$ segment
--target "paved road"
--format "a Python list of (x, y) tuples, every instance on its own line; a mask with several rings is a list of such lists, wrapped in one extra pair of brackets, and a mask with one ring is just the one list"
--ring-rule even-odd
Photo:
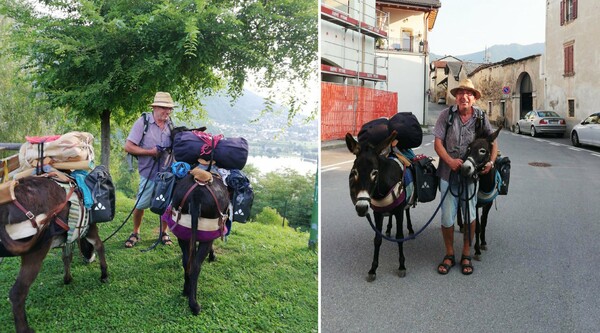
[[(446, 276), (438, 275), (435, 268), (444, 255), (438, 217), (417, 239), (405, 243), (407, 275), (403, 280), (396, 275), (398, 255), (397, 245), (384, 241), (381, 252), (377, 280), (371, 284), (365, 280), (371, 264), (374, 234), (366, 220), (356, 216), (348, 194), (348, 176), (353, 156), (344, 148), (322, 150), (321, 223), (321, 332), (600, 332), (600, 279), (597, 273), (600, 263), (600, 225), (598, 199), (600, 195), (600, 149), (576, 149), (569, 144), (568, 139), (534, 138), (502, 131), (499, 138), (500, 150), (513, 161), (509, 195), (499, 197), (496, 204), (497, 210), (492, 209), (488, 226), (488, 251), (484, 252), (481, 262), (474, 262), (475, 273), (464, 277), (457, 266)], [(439, 200), (439, 194), (435, 202), (420, 205), (411, 211), (415, 228), (420, 228), (431, 216)], [(425, 135), (422, 147), (415, 152), (434, 156), (432, 135)], [(548, 162), (551, 167), (533, 167), (532, 162)], [(459, 236), (454, 247), (459, 248)]]

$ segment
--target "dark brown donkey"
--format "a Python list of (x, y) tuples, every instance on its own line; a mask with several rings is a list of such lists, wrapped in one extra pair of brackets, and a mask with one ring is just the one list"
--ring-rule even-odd
[[(490, 161), (491, 157), (492, 142), (497, 138), (503, 126), (500, 126), (495, 132), (488, 136), (477, 133), (477, 138), (468, 146), (467, 155), (461, 169), (462, 176), (472, 177), (474, 174), (478, 180), (478, 188), (476, 210), (476, 231), (475, 233), (474, 258), (479, 261), (481, 257), (481, 250), (487, 250), (487, 244), (485, 238), (485, 234), (489, 213), (492, 207), (493, 201), (498, 193), (497, 189), (499, 185), (498, 175), (495, 166), (485, 175), (479, 173), (484, 167), (486, 163)], [(463, 227), (461, 210), (459, 209), (457, 218), (458, 224), (464, 233)], [(482, 211), (480, 216), (479, 212), (480, 207)]]
[[(367, 143), (359, 144), (349, 132), (346, 136), (346, 143), (348, 148), (356, 157), (349, 178), (350, 195), (358, 216), (365, 217), (371, 207), (373, 211), (376, 229), (381, 232), (383, 225), (384, 214), (390, 214), (395, 216), (397, 224), (396, 239), (403, 239), (403, 213), (406, 207), (406, 192), (404, 188), (403, 172), (411, 172), (395, 160), (381, 155), (383, 151), (389, 147), (391, 142), (395, 139), (396, 134), (394, 130), (391, 135), (375, 147)], [(379, 252), (382, 242), (382, 234), (376, 233), (374, 241), (374, 254), (371, 268), (368, 273), (367, 281), (371, 282), (376, 279), (376, 271), (378, 267)], [(399, 263), (398, 273), (401, 278), (406, 275), (405, 258), (403, 252), (403, 242), (398, 242), (399, 252)], [(414, 234), (410, 221), (410, 215), (407, 214), (407, 224), (410, 234)]]
[[(163, 217), (169, 224), (172, 232), (178, 239), (178, 243), (182, 251), (182, 263), (184, 270), (184, 278), (183, 295), (188, 297), (188, 304), (194, 316), (200, 313), (201, 307), (197, 301), (198, 282), (202, 264), (212, 250), (212, 246), (215, 239), (223, 235), (224, 231), (222, 228), (227, 218), (226, 212), (229, 206), (229, 194), (227, 188), (219, 176), (215, 175), (207, 176), (208, 172), (204, 172), (205, 181), (197, 180), (191, 174), (177, 181), (175, 186), (172, 201), (172, 207), (179, 208), (176, 210), (182, 214), (189, 214), (191, 219), (191, 228), (181, 228), (181, 225), (174, 225), (175, 221), (164, 218), (170, 214), (169, 209)], [(201, 222), (205, 223), (210, 220), (215, 221), (220, 228), (212, 231), (202, 231)]]
[[(29, 177), (19, 180), (14, 189), (15, 200), (0, 205), (0, 256), (21, 256), (21, 267), (15, 283), (9, 293), (17, 333), (34, 331), (28, 324), (25, 309), (25, 303), (30, 287), (36, 278), (41, 269), (43, 260), (51, 248), (64, 244), (67, 238), (66, 222), (69, 209), (69, 204), (65, 190), (52, 179), (45, 177)], [(102, 283), (107, 281), (107, 267), (104, 252), (104, 247), (95, 224), (91, 224), (85, 237), (79, 239), (80, 251), (90, 263), (93, 259), (95, 249), (100, 257), (101, 276)], [(7, 225), (32, 220), (32, 216), (37, 216), (44, 213), (48, 217), (43, 220), (35, 235), (19, 240), (13, 240), (6, 229)], [(64, 245), (63, 250), (63, 262), (65, 271), (63, 280), (66, 285), (72, 281), (70, 266), (72, 259), (71, 245)]]

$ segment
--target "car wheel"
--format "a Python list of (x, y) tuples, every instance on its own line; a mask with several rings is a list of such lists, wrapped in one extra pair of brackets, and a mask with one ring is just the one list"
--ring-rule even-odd
[(522, 134), (522, 133), (518, 124), (517, 123), (515, 130), (516, 133), (518, 134)]
[(573, 145), (573, 146), (580, 147), (581, 145), (579, 141), (577, 132), (573, 132), (571, 135), (571, 141)]
[(530, 133), (532, 137), (536, 137), (537, 134), (534, 126), (532, 126), (531, 129)]

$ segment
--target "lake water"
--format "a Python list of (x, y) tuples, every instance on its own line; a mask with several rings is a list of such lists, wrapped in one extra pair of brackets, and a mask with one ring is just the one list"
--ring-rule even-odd
[(266, 173), (280, 169), (289, 168), (296, 170), (299, 174), (304, 175), (307, 173), (315, 173), (317, 170), (317, 163), (313, 161), (302, 160), (301, 158), (297, 157), (290, 157), (274, 158), (262, 156), (249, 156), (247, 163), (252, 164), (258, 168), (262, 173)]

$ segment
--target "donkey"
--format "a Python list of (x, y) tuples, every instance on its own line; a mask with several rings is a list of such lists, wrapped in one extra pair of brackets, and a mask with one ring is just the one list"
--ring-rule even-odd
[[(194, 315), (199, 315), (201, 308), (197, 301), (197, 289), (199, 276), (203, 262), (208, 256), (210, 261), (214, 261), (214, 254), (212, 250), (212, 246), (215, 239), (225, 234), (224, 225), (227, 218), (227, 211), (230, 202), (228, 190), (220, 176), (204, 172), (204, 176), (197, 178), (190, 174), (176, 182), (172, 199), (172, 207), (161, 218), (168, 223), (173, 234), (177, 237), (179, 246), (182, 251), (182, 264), (184, 271), (184, 284), (182, 294), (188, 298), (189, 307)], [(191, 218), (191, 228), (183, 227), (179, 220), (182, 215), (177, 215), (173, 219), (172, 210), (177, 207), (176, 214), (189, 214)], [(203, 230), (205, 225), (213, 221), (218, 227), (211, 231)], [(197, 168), (193, 170), (201, 170)]]
[[(479, 261), (481, 257), (481, 250), (487, 250), (487, 244), (485, 240), (485, 232), (488, 220), (488, 216), (495, 198), (498, 193), (499, 177), (495, 166), (486, 174), (478, 174), (484, 167), (486, 163), (490, 161), (491, 157), (492, 142), (497, 138), (503, 126), (500, 126), (496, 131), (488, 136), (485, 136), (481, 133), (476, 133), (477, 137), (469, 146), (467, 150), (467, 156), (461, 168), (461, 175), (468, 177), (472, 177), (475, 175), (478, 179), (478, 186), (476, 210), (476, 225), (474, 250), (475, 250), (474, 258)], [(460, 209), (458, 212), (458, 223), (462, 231), (463, 228)], [(479, 211), (480, 207), (482, 209), (481, 216), (481, 221)]]
[[(410, 235), (414, 234), (408, 212), (406, 193), (404, 186), (404, 172), (410, 172), (401, 163), (380, 154), (388, 147), (397, 135), (394, 130), (390, 136), (375, 147), (367, 143), (359, 144), (350, 133), (346, 134), (346, 143), (349, 151), (356, 156), (349, 178), (350, 196), (359, 217), (366, 216), (370, 207), (373, 209), (376, 229), (381, 233), (383, 222), (384, 214), (390, 214), (395, 216), (397, 222), (396, 239), (404, 238), (402, 226), (403, 222), (403, 212), (407, 209), (407, 223)], [(371, 268), (368, 273), (367, 281), (371, 282), (376, 279), (376, 271), (378, 267), (379, 250), (382, 243), (382, 237), (380, 233), (376, 233), (374, 240), (374, 254)], [(398, 242), (399, 254), (399, 263), (398, 274), (401, 278), (406, 276), (405, 258), (403, 252), (403, 242)]]
[[(9, 293), (17, 333), (26, 332), (35, 332), (28, 324), (25, 309), (25, 303), (31, 286), (41, 269), (43, 261), (50, 249), (64, 244), (63, 251), (63, 257), (64, 271), (63, 282), (68, 285), (72, 280), (70, 266), (72, 259), (72, 246), (66, 243), (68, 227), (65, 223), (68, 217), (69, 207), (65, 190), (52, 179), (47, 177), (29, 177), (18, 180), (18, 185), (14, 187), (14, 201), (0, 205), (0, 256), (21, 256), (21, 267), (15, 283)], [(100, 280), (105, 283), (108, 279), (104, 245), (99, 236), (97, 224), (90, 224), (87, 234), (79, 239), (80, 252), (88, 262), (94, 261), (94, 249), (98, 254), (100, 261), (101, 275)], [(34, 217), (45, 213), (47, 217), (42, 220), (35, 235), (19, 240), (13, 240), (6, 229), (7, 225), (28, 221), (33, 222)]]

